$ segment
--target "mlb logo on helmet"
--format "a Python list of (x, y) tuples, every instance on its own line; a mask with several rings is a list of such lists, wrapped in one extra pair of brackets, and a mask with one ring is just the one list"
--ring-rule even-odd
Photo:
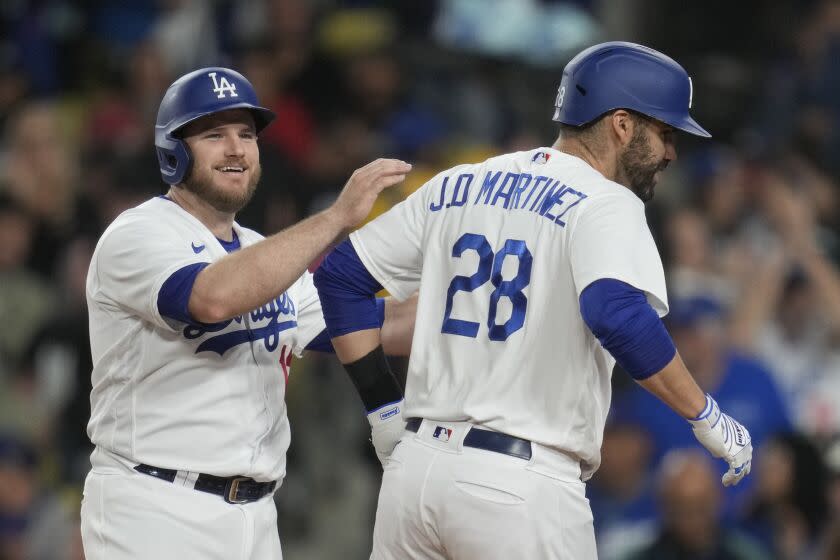
[(441, 426), (436, 426), (433, 434), (433, 438), (437, 439), (444, 442), (448, 442), (453, 431), (454, 430)]
[(551, 154), (540, 151), (533, 156), (531, 162), (539, 164), (545, 164), (550, 160)]

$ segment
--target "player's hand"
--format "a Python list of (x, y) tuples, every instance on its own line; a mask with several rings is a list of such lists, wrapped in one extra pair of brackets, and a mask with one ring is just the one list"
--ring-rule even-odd
[(697, 418), (689, 421), (695, 436), (702, 445), (715, 457), (724, 459), (729, 465), (729, 471), (722, 476), (723, 486), (735, 485), (750, 472), (752, 455), (751, 437), (746, 428), (728, 415), (721, 412), (715, 400), (707, 394), (705, 409)]
[(412, 166), (404, 161), (393, 159), (377, 159), (354, 172), (348, 181), (331, 209), (342, 223), (345, 229), (350, 229), (355, 227), (367, 217), (377, 197), (382, 190), (402, 182)]
[(406, 421), (403, 414), (404, 400), (386, 405), (374, 411), (370, 412), (367, 416), (372, 429), (372, 442), (380, 462), (384, 466), (388, 458), (405, 431)]

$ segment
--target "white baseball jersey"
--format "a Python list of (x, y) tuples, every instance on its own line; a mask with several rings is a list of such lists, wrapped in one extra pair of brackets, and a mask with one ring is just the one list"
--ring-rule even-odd
[(643, 204), (629, 189), (606, 179), (582, 160), (547, 147), (494, 157), (480, 164), (458, 166), (442, 172), (397, 206), (351, 235), (352, 244), (370, 273), (394, 296), (403, 300), (419, 288), (419, 301), (406, 389), (406, 416), (448, 421), (467, 421), (577, 455), (581, 460), (584, 479), (590, 477), (600, 464), (600, 446), (611, 397), (610, 376), (615, 362), (584, 323), (579, 308), (579, 295), (593, 280), (615, 278), (644, 291), (649, 302), (661, 317), (667, 312), (667, 298), (662, 263), (646, 221)]
[[(87, 278), (87, 292), (93, 365), (89, 437), (97, 447), (134, 462), (165, 468), (227, 476), (244, 475), (261, 481), (282, 479), (285, 473), (285, 454), (291, 439), (284, 398), (291, 354), (300, 355), (307, 344), (325, 328), (317, 294), (308, 271), (282, 295), (258, 309), (225, 322), (207, 326), (195, 326), (161, 316), (157, 302), (163, 283), (176, 271), (194, 263), (210, 263), (227, 255), (223, 246), (201, 222), (170, 200), (159, 196), (123, 213), (105, 230), (94, 253)], [(262, 236), (235, 223), (233, 227), (243, 247), (260, 241)]]

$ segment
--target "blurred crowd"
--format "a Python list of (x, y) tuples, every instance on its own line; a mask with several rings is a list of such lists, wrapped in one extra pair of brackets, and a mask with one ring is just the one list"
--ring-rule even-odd
[[(88, 263), (100, 232), (122, 211), (164, 191), (153, 149), (153, 124), (162, 92), (179, 74), (205, 65), (229, 65), (244, 73), (279, 119), (261, 136), (262, 185), (238, 221), (269, 235), (328, 205), (354, 169), (379, 156), (402, 157), (415, 165), (404, 185), (385, 194), (373, 213), (381, 213), (447, 166), (553, 143), (557, 132), (549, 117), (563, 65), (581, 48), (602, 40), (623, 39), (647, 43), (677, 58), (694, 78), (694, 115), (716, 137), (710, 141), (680, 139), (678, 160), (666, 172), (647, 213), (666, 267), (672, 311), (665, 320), (686, 363), (702, 387), (751, 431), (756, 452), (751, 475), (738, 488), (721, 487), (722, 466), (700, 451), (686, 423), (616, 370), (613, 406), (604, 438), (603, 465), (588, 487), (601, 558), (840, 560), (840, 57), (840, 1), (708, 3), (690, 7), (664, 0), (444, 0), (417, 2), (358, 0), (7, 0), (0, 5), (0, 404), (0, 560), (76, 560), (82, 558), (77, 514), (91, 446), (86, 436), (91, 368), (84, 289)], [(287, 396), (293, 433), (287, 480), (276, 496), (284, 555), (292, 559), (367, 558), (380, 469), (370, 449), (361, 404), (333, 357), (314, 355), (294, 363)]]

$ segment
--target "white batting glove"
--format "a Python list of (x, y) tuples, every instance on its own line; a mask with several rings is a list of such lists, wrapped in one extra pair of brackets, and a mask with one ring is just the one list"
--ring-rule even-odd
[(403, 416), (404, 399), (381, 407), (369, 413), (367, 417), (372, 429), (372, 435), (371, 439), (380, 463), (384, 466), (388, 458), (404, 433), (407, 422)]
[(717, 403), (711, 396), (706, 394), (706, 406), (701, 414), (697, 418), (688, 420), (697, 439), (714, 457), (724, 459), (729, 465), (729, 471), (722, 476), (723, 486), (735, 485), (750, 472), (752, 455), (751, 437), (746, 428), (728, 415), (721, 412)]

